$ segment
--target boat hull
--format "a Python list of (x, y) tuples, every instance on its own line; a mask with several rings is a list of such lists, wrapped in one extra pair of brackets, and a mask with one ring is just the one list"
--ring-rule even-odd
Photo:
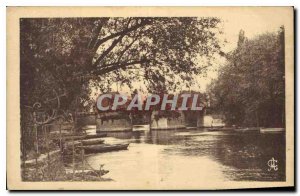
[(100, 144), (104, 143), (104, 140), (96, 138), (92, 139), (89, 139), (80, 141), (82, 142), (82, 145), (86, 146), (87, 145), (91, 145)]
[(262, 133), (276, 133), (283, 132), (286, 130), (283, 128), (261, 128), (260, 131)]
[(96, 133), (98, 134), (91, 135), (87, 135), (86, 134), (85, 139), (91, 139), (105, 137), (108, 135), (105, 133)]
[(150, 126), (148, 125), (134, 125), (132, 129), (133, 132), (149, 132), (150, 130)]
[(212, 128), (208, 128), (208, 131), (233, 131), (234, 129), (229, 127), (225, 127), (221, 128), (222, 127), (216, 128), (218, 127), (214, 127)]
[(130, 144), (122, 144), (110, 145), (100, 144), (102, 145), (97, 145), (83, 146), (79, 148), (83, 148), (86, 154), (97, 153), (101, 153), (115, 151), (123, 150), (127, 150), (127, 149), (129, 145)]
[(259, 132), (260, 130), (260, 128), (258, 127), (251, 127), (247, 128), (239, 128), (233, 129), (236, 131), (247, 132), (248, 131)]

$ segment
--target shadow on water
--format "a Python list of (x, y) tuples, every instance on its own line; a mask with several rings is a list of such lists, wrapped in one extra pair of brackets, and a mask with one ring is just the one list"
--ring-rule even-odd
[[(169, 156), (207, 157), (219, 163), (224, 166), (223, 174), (228, 178), (232, 180), (279, 181), (285, 181), (285, 133), (278, 133), (262, 134), (258, 132), (246, 132), (224, 131), (218, 131), (210, 132), (205, 129), (199, 129), (197, 130), (165, 130), (146, 132), (148, 133), (134, 132), (110, 133), (107, 136), (127, 140), (132, 143), (143, 145), (149, 144), (154, 145), (161, 145), (166, 146), (162, 153)], [(276, 171), (273, 170), (269, 171), (268, 161), (273, 158), (277, 160), (278, 170)]]

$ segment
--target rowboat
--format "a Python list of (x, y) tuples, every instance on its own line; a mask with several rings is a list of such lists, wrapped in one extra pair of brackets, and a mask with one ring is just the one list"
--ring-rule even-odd
[(75, 176), (81, 177), (83, 175), (97, 176), (102, 176), (110, 172), (107, 170), (101, 169), (103, 170), (76, 170), (74, 171), (70, 169), (66, 169), (66, 173), (68, 174), (72, 174), (75, 173)]
[(84, 126), (80, 129), (85, 130), (96, 130), (96, 125), (87, 125), (85, 126)]
[(147, 132), (150, 131), (150, 126), (148, 125), (133, 125), (132, 130), (133, 132), (138, 131), (143, 131)]
[(80, 141), (83, 143), (81, 144), (85, 146), (90, 145), (101, 144), (105, 141), (103, 139), (95, 138), (91, 139), (88, 139)]
[(258, 131), (260, 131), (260, 128), (258, 127), (250, 127), (246, 128), (237, 128), (233, 130), (238, 131), (245, 132), (248, 131), (255, 131), (253, 132)]
[(196, 127), (186, 127), (187, 130), (196, 130), (198, 128)]
[(125, 150), (128, 148), (129, 144), (118, 144), (112, 145), (104, 144), (101, 144), (97, 145), (81, 146), (78, 148), (83, 148), (87, 154), (94, 153), (101, 153), (114, 151)]
[(233, 131), (234, 129), (230, 127), (216, 128), (218, 127), (211, 127), (213, 128), (208, 128), (208, 131)]
[(103, 180), (102, 176), (108, 173), (110, 172), (107, 170), (99, 170), (101, 171), (95, 170), (83, 170), (85, 171), (79, 170), (74, 170), (76, 171), (71, 170), (67, 170), (66, 174), (66, 178), (71, 180), (74, 181), (82, 181), (83, 179), (89, 181), (96, 181)]
[(283, 132), (286, 130), (283, 128), (260, 128), (260, 132), (263, 133), (274, 133)]
[(217, 128), (208, 128), (208, 131), (219, 131), (221, 129)]
[(83, 139), (86, 137), (83, 135), (66, 135), (68, 136), (63, 136), (62, 139), (63, 140), (67, 141), (76, 140), (74, 141)]
[(89, 139), (98, 138), (105, 137), (108, 135), (105, 133), (99, 133), (91, 135), (87, 135), (86, 134), (85, 139)]

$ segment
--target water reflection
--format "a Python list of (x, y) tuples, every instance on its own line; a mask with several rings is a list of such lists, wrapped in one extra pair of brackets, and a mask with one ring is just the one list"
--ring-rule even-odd
[[(126, 182), (129, 178), (134, 181), (163, 183), (169, 181), (182, 185), (192, 179), (197, 179), (196, 184), (208, 179), (216, 181), (285, 181), (285, 133), (267, 134), (252, 132), (218, 131), (210, 132), (205, 129), (198, 130), (181, 130), (153, 131), (146, 133), (133, 132), (113, 133), (108, 133), (109, 138), (106, 138), (106, 143), (131, 142), (128, 151), (123, 151), (92, 155), (88, 159), (91, 165), (96, 167), (100, 164), (105, 164), (106, 168), (110, 170), (108, 177), (120, 182)], [(278, 171), (268, 171), (268, 167), (267, 162), (273, 157), (278, 160)]]

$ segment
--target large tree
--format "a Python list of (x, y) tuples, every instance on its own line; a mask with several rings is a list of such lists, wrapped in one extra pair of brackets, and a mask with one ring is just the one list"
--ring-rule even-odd
[(139, 79), (144, 82), (150, 92), (175, 89), (183, 85), (189, 85), (193, 75), (201, 74), (208, 65), (200, 62), (200, 58), (213, 59), (216, 54), (220, 54), (220, 45), (217, 34), (221, 32), (218, 27), (219, 18), (211, 18), (179, 17), (165, 18), (128, 18), (29, 18), (20, 20), (21, 84), (21, 108), (25, 105), (31, 105), (37, 101), (48, 99), (43, 97), (46, 91), (55, 90), (56, 94), (65, 96), (60, 105), (64, 108), (73, 108), (83, 104), (78, 103), (85, 103), (90, 99), (91, 88), (98, 88), (102, 91), (108, 91), (112, 83), (118, 81), (130, 86), (132, 81)]
[(284, 29), (282, 26), (277, 33), (266, 33), (258, 36), (253, 39), (247, 39), (241, 30), (237, 48), (227, 55), (228, 62), (220, 71), (219, 78), (212, 83), (210, 87), (210, 93), (214, 109), (218, 112), (224, 113), (229, 124), (243, 125), (248, 126), (263, 126), (280, 127), (284, 126), (285, 114), (285, 87), (284, 36)]

